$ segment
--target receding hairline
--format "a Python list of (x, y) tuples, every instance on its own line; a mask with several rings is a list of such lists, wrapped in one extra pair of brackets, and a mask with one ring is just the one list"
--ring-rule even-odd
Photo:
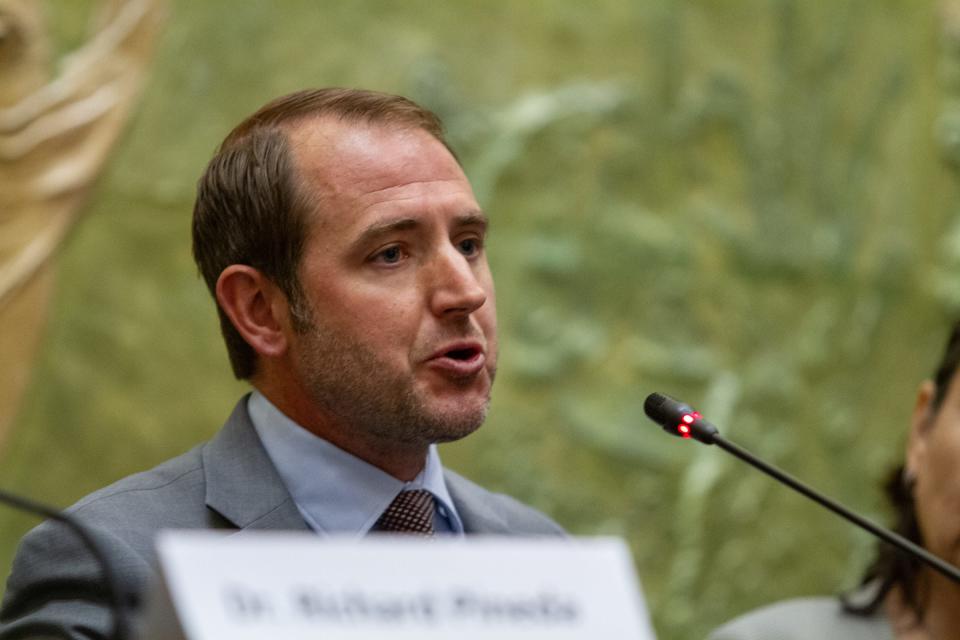
[(383, 120), (360, 117), (351, 117), (336, 113), (308, 113), (294, 118), (270, 125), (269, 128), (285, 136), (287, 143), (291, 149), (297, 146), (298, 141), (296, 136), (297, 132), (314, 126), (321, 133), (327, 133), (333, 134), (362, 129), (401, 133), (410, 133), (422, 132), (435, 140), (447, 149), (459, 164), (458, 160), (443, 138), (436, 135), (433, 131), (424, 128), (413, 122)]
[[(464, 170), (457, 157), (448, 146), (429, 131), (408, 123), (395, 123), (337, 118), (335, 114), (312, 114), (305, 117), (286, 122), (276, 131), (285, 138), (290, 164), (291, 176), (301, 196), (312, 197), (325, 195), (316, 191), (317, 185), (308, 180), (308, 175), (315, 177), (314, 171), (322, 166), (325, 175), (341, 155), (337, 145), (354, 132), (361, 131), (374, 134), (426, 136), (446, 152), (463, 175)], [(319, 159), (320, 165), (308, 166)], [(329, 146), (323, 144), (324, 139), (329, 140)]]
[[(463, 167), (459, 158), (443, 136), (441, 131), (437, 132), (422, 126), (418, 123), (404, 119), (384, 119), (331, 112), (310, 112), (256, 127), (245, 128), (241, 132), (236, 129), (223, 141), (219, 152), (227, 151), (234, 146), (241, 145), (248, 136), (268, 131), (283, 138), (285, 144), (296, 189), (303, 189), (303, 149), (308, 137), (318, 135), (330, 136), (331, 140), (334, 136), (347, 134), (353, 130), (365, 130), (404, 134), (421, 132), (440, 144), (463, 171)], [(301, 190), (300, 195), (308, 195)]]
[(288, 131), (296, 125), (312, 118), (325, 117), (348, 124), (363, 123), (394, 125), (401, 128), (422, 129), (438, 140), (456, 157), (446, 140), (443, 123), (436, 114), (405, 97), (381, 92), (333, 87), (329, 88), (304, 90), (281, 96), (265, 104), (235, 127), (222, 142), (221, 149), (227, 148), (258, 131), (267, 130)]

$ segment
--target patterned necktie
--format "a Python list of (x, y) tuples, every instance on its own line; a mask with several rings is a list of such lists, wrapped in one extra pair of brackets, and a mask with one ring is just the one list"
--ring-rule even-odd
[(432, 494), (426, 490), (420, 489), (401, 492), (393, 501), (373, 526), (370, 531), (413, 534), (427, 536), (432, 536), (434, 532), (433, 522), (434, 516), (434, 502)]

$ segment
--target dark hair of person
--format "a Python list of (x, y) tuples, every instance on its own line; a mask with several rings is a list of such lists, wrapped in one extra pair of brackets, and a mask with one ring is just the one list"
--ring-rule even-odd
[[(869, 597), (865, 602), (859, 602), (849, 595), (841, 596), (844, 609), (853, 614), (872, 615), (880, 606), (889, 592), (895, 588), (899, 589), (904, 602), (914, 613), (919, 621), (924, 617), (924, 606), (919, 588), (920, 561), (896, 550), (890, 545), (878, 543), (876, 557), (865, 573), (860, 584), (873, 587)], [(904, 466), (900, 465), (891, 472), (884, 485), (886, 495), (895, 512), (894, 531), (918, 545), (924, 545), (916, 514), (913, 493), (913, 482), (906, 476)], [(953, 325), (942, 359), (933, 377), (935, 389), (931, 405), (931, 419), (941, 407), (960, 362), (960, 321)]]
[[(248, 265), (258, 270), (276, 284), (289, 301), (295, 326), (304, 324), (306, 318), (304, 297), (298, 276), (298, 269), (316, 199), (301, 185), (290, 149), (289, 137), (300, 123), (313, 118), (329, 118), (346, 123), (373, 124), (404, 129), (423, 129), (453, 153), (445, 139), (442, 124), (436, 115), (403, 97), (370, 91), (336, 88), (322, 88), (299, 91), (271, 101), (234, 128), (220, 146), (199, 180), (192, 224), (194, 258), (211, 294), (215, 295), (216, 282), (224, 269), (233, 264)], [(256, 372), (256, 353), (244, 340), (218, 305), (221, 328), (234, 374), (239, 379), (251, 378)]]

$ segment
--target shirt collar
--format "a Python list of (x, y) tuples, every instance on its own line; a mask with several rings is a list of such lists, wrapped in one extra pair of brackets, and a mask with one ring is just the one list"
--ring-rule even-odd
[(311, 528), (319, 532), (362, 536), (366, 534), (395, 497), (403, 490), (426, 489), (434, 496), (438, 510), (452, 533), (462, 533), (464, 528), (447, 489), (436, 445), (430, 445), (423, 470), (410, 482), (403, 482), (374, 466), (306, 430), (286, 416), (258, 391), (254, 390), (248, 400), (247, 408), (253, 425), (277, 471), (298, 508)]

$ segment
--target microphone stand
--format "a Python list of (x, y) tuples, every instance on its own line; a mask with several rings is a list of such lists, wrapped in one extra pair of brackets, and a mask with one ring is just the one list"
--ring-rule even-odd
[(712, 443), (750, 465), (771, 476), (852, 523), (866, 530), (886, 542), (916, 557), (955, 582), (960, 583), (960, 570), (907, 539), (892, 531), (876, 524), (870, 520), (854, 512), (830, 498), (817, 492), (792, 476), (758, 458), (749, 452), (719, 435), (714, 433)]

